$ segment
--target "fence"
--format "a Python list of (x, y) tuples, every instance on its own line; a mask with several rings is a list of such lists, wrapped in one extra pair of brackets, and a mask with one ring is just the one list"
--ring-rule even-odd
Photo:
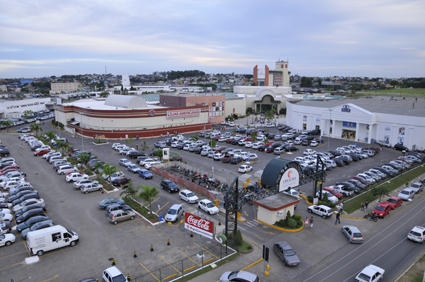
[(172, 180), (176, 183), (187, 188), (192, 191), (202, 195), (212, 200), (216, 200), (218, 196), (207, 189), (197, 184), (179, 177), (170, 173), (166, 171), (161, 168), (154, 166), (152, 166), (151, 169), (153, 172), (164, 177)]
[(214, 243), (206, 248), (199, 245), (200, 251), (190, 255), (182, 252), (184, 258), (172, 262), (168, 261), (164, 258), (163, 259), (166, 263), (156, 268), (151, 270), (144, 266), (145, 273), (137, 275), (131, 277), (132, 281), (136, 281), (140, 282), (147, 281), (171, 281), (196, 271), (226, 257), (233, 255), (236, 251), (224, 245)]

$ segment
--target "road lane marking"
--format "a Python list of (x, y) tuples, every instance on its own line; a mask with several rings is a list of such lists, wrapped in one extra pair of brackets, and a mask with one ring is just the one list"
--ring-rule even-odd
[(22, 264), (24, 264), (24, 262), (17, 262), (19, 263), (15, 263), (11, 265), (8, 265), (2, 268), (0, 268), (0, 272), (6, 270), (10, 269), (15, 266)]
[(31, 256), (29, 249), (27, 246), (26, 241), (24, 240), (22, 241), (25, 247), (25, 249), (29, 257)]
[(45, 280), (42, 281), (45, 282), (46, 282), (59, 278), (59, 275), (57, 274)]
[(192, 262), (196, 265), (199, 266), (201, 265), (195, 261), (183, 251), (179, 249), (177, 250), (179, 251), (185, 256)]
[(156, 278), (158, 277), (154, 275), (143, 263), (139, 262), (139, 265), (143, 267), (156, 281), (160, 282), (160, 279)]
[(23, 252), (18, 252), (3, 256), (0, 257), (0, 260), (4, 259), (5, 258), (6, 258), (20, 254), (24, 254), (28, 252), (25, 251), (21, 251)]
[(164, 258), (165, 257), (159, 256), (161, 259), (162, 260), (167, 264), (174, 270), (181, 275), (182, 273), (173, 265)]

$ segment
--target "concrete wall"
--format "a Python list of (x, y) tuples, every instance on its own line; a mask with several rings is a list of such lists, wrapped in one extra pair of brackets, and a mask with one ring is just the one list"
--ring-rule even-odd
[(33, 99), (16, 100), (14, 101), (6, 100), (0, 101), (0, 113), (3, 113), (3, 116), (7, 118), (14, 118), (21, 117), (24, 111), (30, 110), (34, 112), (36, 111), (47, 110), (46, 105), (51, 103), (51, 98), (35, 98)]
[(225, 102), (225, 117), (230, 116), (228, 115), (236, 114), (240, 116), (242, 116), (246, 115), (246, 100), (242, 98), (237, 98), (233, 99), (227, 99)]
[(294, 213), (294, 204), (290, 206), (277, 211), (271, 211), (263, 207), (259, 206), (258, 205), (257, 214), (257, 218), (260, 220), (272, 225), (276, 223), (276, 221), (278, 221), (286, 218), (286, 217), (288, 210), (292, 216)]

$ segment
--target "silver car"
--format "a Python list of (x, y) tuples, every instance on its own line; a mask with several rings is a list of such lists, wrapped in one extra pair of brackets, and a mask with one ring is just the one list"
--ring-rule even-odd
[(296, 266), (300, 264), (300, 260), (295, 251), (286, 241), (280, 241), (282, 242), (278, 242), (273, 245), (273, 250), (280, 260), (281, 260), (288, 266)]
[(363, 243), (364, 239), (363, 235), (362, 234), (359, 229), (355, 226), (347, 225), (345, 225), (341, 227), (341, 230), (344, 235), (349, 241), (351, 243)]
[(231, 272), (229, 271), (222, 274), (219, 280), (219, 282), (228, 282), (232, 281), (249, 282), (258, 282), (259, 280), (258, 276), (255, 274), (245, 271), (233, 271)]

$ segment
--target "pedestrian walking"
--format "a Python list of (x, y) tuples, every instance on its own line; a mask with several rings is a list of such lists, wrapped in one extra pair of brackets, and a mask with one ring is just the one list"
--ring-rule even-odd
[(343, 203), (341, 203), (339, 209), (339, 213), (341, 213), (342, 215), (343, 211)]
[(365, 202), (365, 208), (366, 212), (368, 209), (368, 205), (369, 203), (367, 199)]
[(340, 224), (340, 213), (338, 212), (337, 211), (336, 216), (335, 224)]
[(304, 223), (305, 226), (308, 226), (309, 224), (309, 220), (307, 216), (306, 217)]
[(363, 201), (361, 203), (361, 211), (364, 211), (365, 207), (364, 209), (365, 205)]
[(310, 221), (310, 228), (313, 228), (313, 222), (314, 224), (313, 216), (311, 216)]

